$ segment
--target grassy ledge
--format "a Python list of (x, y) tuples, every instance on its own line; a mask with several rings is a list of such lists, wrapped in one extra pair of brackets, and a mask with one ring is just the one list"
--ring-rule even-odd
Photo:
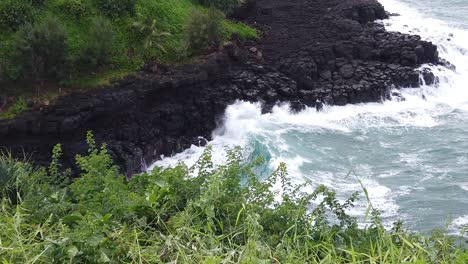
[[(257, 31), (240, 22), (230, 21), (219, 11), (219, 20), (213, 21), (209, 10), (218, 8), (228, 14), (233, 7), (243, 4), (242, 0), (173, 0), (167, 1), (151, 0), (4, 0), (0, 2), (0, 86), (5, 87), (0, 94), (17, 97), (40, 97), (44, 94), (59, 94), (59, 91), (70, 91), (74, 89), (89, 89), (108, 84), (110, 80), (136, 71), (147, 62), (155, 62), (167, 64), (182, 63), (209, 50), (227, 40), (234, 34), (247, 39), (258, 38)], [(195, 15), (208, 17), (204, 19), (192, 19)]]
[[(383, 228), (379, 212), (369, 203), (370, 226), (363, 228), (358, 227), (356, 218), (347, 215), (346, 210), (352, 206), (359, 197), (356, 193), (344, 202), (339, 202), (334, 191), (322, 185), (312, 193), (302, 192), (302, 186), (292, 185), (284, 163), (265, 181), (259, 181), (254, 172), (255, 167), (261, 164), (261, 159), (246, 164), (239, 148), (229, 151), (227, 160), (222, 166), (214, 166), (211, 160), (211, 148), (207, 148), (197, 163), (190, 168), (182, 164), (168, 169), (156, 168), (151, 172), (141, 174), (128, 181), (118, 171), (104, 147), (97, 147), (92, 135), (88, 134), (89, 153), (85, 156), (77, 156), (76, 161), (82, 171), (80, 177), (72, 180), (67, 172), (60, 169), (61, 146), (54, 147), (52, 163), (46, 168), (35, 168), (29, 163), (12, 159), (9, 155), (0, 156), (0, 260), (5, 263), (270, 263), (468, 263), (468, 253), (466, 245), (460, 237), (451, 237), (440, 231), (434, 231), (430, 237), (404, 230), (401, 223), (396, 223), (390, 231)], [(280, 193), (272, 191), (273, 186), (281, 188)]]

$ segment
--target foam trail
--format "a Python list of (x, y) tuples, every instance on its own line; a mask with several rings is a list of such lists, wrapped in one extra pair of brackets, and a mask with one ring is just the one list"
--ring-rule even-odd
[(459, 235), (466, 237), (468, 237), (468, 215), (463, 215), (465, 216), (458, 217), (452, 221), (451, 225), (449, 227), (449, 232), (450, 230), (452, 234)]

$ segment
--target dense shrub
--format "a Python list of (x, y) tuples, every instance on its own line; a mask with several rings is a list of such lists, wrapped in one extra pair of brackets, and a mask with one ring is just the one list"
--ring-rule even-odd
[(84, 2), (81, 0), (65, 0), (61, 5), (61, 9), (62, 9), (64, 13), (72, 17), (73, 19), (78, 20), (84, 17), (88, 16), (92, 13), (90, 8), (88, 7), (86, 2)]
[[(219, 44), (220, 40), (218, 17), (202, 26), (188, 38), (185, 30), (193, 8), (206, 14), (207, 8), (202, 7), (196, 0), (41, 0), (0, 0), (0, 88), (7, 85), (11, 92), (22, 93), (37, 83), (29, 83), (44, 71), (39, 68), (39, 72), (34, 71), (35, 67), (25, 65), (25, 60), (31, 61), (35, 59), (19, 55), (27, 53), (21, 49), (29, 49), (28, 41), (23, 41), (24, 48), (18, 46), (18, 39), (26, 37), (23, 31), (17, 31), (28, 24), (41, 23), (47, 15), (55, 17), (68, 33), (67, 64), (60, 62), (57, 68), (59, 74), (54, 77), (55, 70), (50, 70), (50, 77), (58, 78), (64, 76), (63, 68), (67, 70), (65, 82), (61, 82), (63, 88), (67, 90), (72, 87), (96, 87), (108, 84), (110, 79), (124, 75), (136, 70), (147, 62), (178, 63), (185, 61), (192, 55), (213, 45)], [(90, 35), (92, 17), (102, 16), (110, 19), (114, 33), (115, 41), (97, 38), (102, 43), (98, 46)], [(224, 40), (234, 33), (249, 32), (223, 18)], [(44, 83), (49, 91), (56, 85)], [(207, 24), (216, 34), (208, 34), (210, 29), (204, 28)], [(187, 43), (190, 38), (193, 49), (189, 49)], [(109, 50), (115, 51), (108, 57)], [(49, 79), (46, 75), (41, 80)], [(144, 15), (138, 18), (137, 13)], [(113, 67), (102, 67), (109, 64)], [(48, 64), (48, 62), (42, 62), (38, 64)], [(204, 36), (198, 36), (200, 31)], [(53, 61), (53, 58), (45, 61)], [(21, 84), (15, 84), (21, 80)]]
[[(6, 58), (5, 53), (0, 53), (0, 86), (3, 86), (9, 79), (7, 72), (7, 68), (9, 63), (8, 58)], [(0, 102), (0, 109), (2, 105), (2, 102)], [(0, 93), (0, 97), (4, 94)]]
[[(13, 103), (6, 111), (2, 112), (0, 112), (0, 118), (11, 119), (18, 117), (20, 115), (25, 112), (29, 110), (29, 108), (24, 98), (20, 98)], [(1, 186), (1, 181), (0, 184)], [(1, 171), (0, 173), (1, 175)]]
[(89, 38), (85, 47), (83, 53), (81, 57), (81, 62), (82, 66), (90, 67), (93, 69), (109, 64), (111, 62), (113, 53), (115, 46), (115, 34), (111, 22), (107, 19), (103, 17), (98, 17), (93, 19), (91, 25), (89, 33)]
[(123, 16), (131, 14), (134, 14), (135, 9), (135, 5), (137, 1), (138, 0), (96, 0), (96, 2), (97, 6), (102, 13), (106, 16), (114, 19)]
[(13, 0), (3, 0), (0, 3), (0, 31), (3, 30), (16, 31), (18, 28), (27, 23), (32, 22), (33, 18), (33, 9), (31, 5), (27, 1)]
[(228, 150), (226, 162), (218, 167), (213, 164), (209, 145), (196, 164), (190, 168), (182, 164), (172, 168), (157, 168), (127, 181), (118, 171), (105, 147), (99, 148), (89, 132), (87, 140), (89, 146), (88, 155), (76, 157), (76, 162), (82, 171), (80, 177), (71, 182), (60, 168), (61, 145), (54, 147), (52, 162), (48, 168), (34, 169), (26, 163), (0, 156), (0, 182), (7, 185), (0, 185), (0, 253), (3, 263), (240, 263), (248, 264), (265, 263), (455, 263), (466, 264), (468, 253), (461, 237), (457, 247), (453, 239), (441, 232), (435, 232), (429, 238), (402, 230), (401, 223), (395, 224), (393, 229), (385, 230), (378, 214), (369, 201), (369, 211), (372, 215), (366, 228), (359, 228), (356, 218), (345, 214), (355, 204), (357, 194), (342, 202), (338, 199), (335, 192), (321, 185), (314, 192), (307, 191), (311, 183), (307, 182), (300, 186), (293, 185), (283, 163), (266, 179), (260, 182), (253, 170), (262, 164), (260, 159), (248, 164), (240, 149)]
[(42, 22), (33, 25), (29, 24), (21, 29), (15, 41), (16, 51), (14, 57), (15, 62), (20, 68), (21, 75), (25, 80), (44, 81), (57, 81), (62, 78), (66, 68), (67, 48), (68, 35), (64, 28), (59, 21), (52, 17), (46, 17)]
[(226, 14), (230, 13), (233, 9), (241, 5), (242, 4), (242, 0), (198, 0), (199, 3), (208, 7), (213, 7), (218, 9), (222, 11)]
[(46, 0), (31, 0), (29, 1), (33, 4), (32, 5), (40, 7), (38, 6), (44, 6), (44, 4), (48, 1)]
[(210, 48), (214, 46), (219, 46), (219, 45), (223, 39), (223, 31), (222, 22), (224, 17), (222, 13), (214, 8), (210, 8), (207, 13), (194, 9), (188, 22), (186, 30), (188, 46), (191, 51), (195, 53), (199, 53)]

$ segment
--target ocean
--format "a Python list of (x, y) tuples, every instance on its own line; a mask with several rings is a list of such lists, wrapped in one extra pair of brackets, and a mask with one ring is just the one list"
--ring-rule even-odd
[[(322, 184), (336, 190), (339, 196), (343, 200), (356, 191), (361, 193), (361, 200), (354, 209), (348, 212), (362, 219), (367, 207), (360, 182), (366, 187), (374, 207), (381, 210), (384, 221), (387, 226), (398, 220), (403, 220), (406, 228), (425, 232), (435, 228), (447, 230), (453, 234), (459, 234), (464, 226), (468, 226), (468, 0), (380, 0), (388, 12), (400, 14), (382, 22), (388, 30), (416, 34), (438, 46), (440, 57), (456, 66), (456, 71), (440, 66), (422, 65), (431, 69), (439, 79), (438, 84), (414, 89), (401, 89), (405, 102), (392, 101), (344, 106), (326, 106), (323, 112), (318, 113), (312, 108), (293, 114), (287, 105), (276, 106), (272, 113), (261, 114), (261, 105), (239, 101), (227, 108), (223, 125), (213, 132), (212, 144), (216, 162), (222, 162), (226, 148), (241, 146), (248, 160), (261, 155), (266, 159), (265, 165), (257, 170), (259, 177), (264, 178), (275, 169), (280, 162), (285, 162), (294, 182), (301, 183), (308, 179), (312, 181), (309, 191)], [(203, 152), (203, 147), (193, 146), (187, 150), (172, 157), (166, 157), (151, 166), (174, 166), (181, 160), (191, 166)]]

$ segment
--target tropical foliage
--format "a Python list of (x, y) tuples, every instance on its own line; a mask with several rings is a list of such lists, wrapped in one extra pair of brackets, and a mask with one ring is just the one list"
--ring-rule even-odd
[(463, 244), (457, 244), (453, 238), (439, 232), (427, 237), (404, 231), (399, 223), (391, 231), (383, 228), (378, 211), (369, 206), (371, 224), (364, 228), (359, 228), (356, 219), (346, 214), (346, 210), (352, 207), (358, 196), (354, 195), (344, 202), (339, 202), (334, 191), (321, 185), (313, 193), (302, 192), (304, 186), (292, 186), (285, 164), (281, 164), (268, 179), (260, 182), (253, 171), (261, 163), (261, 159), (247, 164), (239, 149), (228, 150), (226, 163), (219, 166), (213, 165), (210, 146), (192, 168), (181, 164), (172, 168), (156, 168), (151, 172), (136, 175), (129, 181), (119, 173), (105, 147), (98, 147), (90, 133), (88, 136), (89, 150), (87, 156), (77, 156), (76, 161), (82, 172), (79, 178), (70, 181), (69, 172), (60, 167), (61, 146), (54, 147), (52, 161), (49, 167), (37, 169), (25, 161), (15, 160), (8, 155), (0, 157), (0, 259), (4, 263), (461, 263), (468, 263), (468, 254)]
[[(207, 13), (208, 7), (191, 0), (175, 0), (165, 1), (143, 0), (1, 0), (0, 4), (0, 84), (12, 90), (17, 89), (20, 94), (24, 94), (23, 90), (40, 85), (54, 88), (79, 85), (81, 80), (93, 76), (105, 77), (115, 75), (108, 73), (134, 72), (147, 62), (180, 63), (189, 59), (182, 56), (193, 53), (184, 51), (189, 46), (188, 39), (192, 9), (202, 13)], [(236, 23), (218, 16), (216, 27), (222, 28), (224, 33), (218, 41), (226, 40), (234, 33), (246, 38), (256, 37), (256, 31), (241, 23)], [(101, 83), (98, 77), (96, 83)]]

